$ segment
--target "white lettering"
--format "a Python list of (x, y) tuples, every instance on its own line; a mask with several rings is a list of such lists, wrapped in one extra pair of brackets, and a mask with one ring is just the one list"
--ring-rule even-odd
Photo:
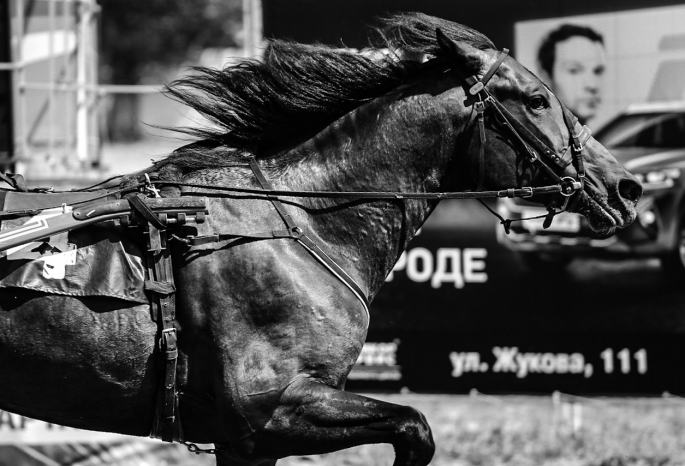
[(435, 273), (432, 277), (430, 285), (434, 288), (440, 288), (443, 283), (453, 282), (456, 289), (460, 289), (464, 287), (464, 278), (461, 273), (461, 251), (456, 248), (440, 248), (437, 252), (437, 265)]
[[(562, 353), (519, 353), (517, 347), (495, 347), (491, 350), (497, 359), (493, 367), (493, 372), (515, 372), (518, 378), (524, 378), (531, 374), (537, 373), (554, 374), (564, 374), (568, 373), (577, 374), (582, 374), (587, 378), (591, 377), (593, 370), (592, 365), (585, 363), (584, 356), (580, 353), (574, 353), (570, 354)], [(456, 369), (455, 361), (453, 361), (453, 365)]]
[(564, 353), (559, 353), (558, 355), (557, 353), (556, 366), (556, 372), (559, 373), (567, 373), (569, 370), (569, 355)]
[(371, 366), (392, 366), (396, 365), (396, 354), (398, 346), (398, 342), (390, 342), (386, 343), (365, 343), (359, 356), (356, 364)]
[(52, 255), (41, 258), (44, 262), (43, 273), (44, 278), (51, 279), (56, 279), (60, 280), (65, 278), (66, 265), (75, 265), (76, 261), (77, 251), (75, 250), (65, 252)]
[[(408, 252), (406, 271), (407, 275), (412, 281), (419, 282), (423, 282), (428, 281), (433, 273), (433, 257), (430, 251), (424, 248), (415, 248)], [(420, 260), (422, 263), (421, 268), (418, 264)]]
[(497, 358), (497, 359), (493, 368), (494, 372), (517, 372), (517, 366), (515, 362), (515, 358), (519, 348), (514, 347), (512, 348), (504, 347), (502, 348), (498, 347), (494, 347), (492, 351)]
[(479, 283), (487, 282), (487, 273), (482, 272), (485, 268), (485, 262), (484, 260), (487, 256), (487, 250), (483, 248), (465, 248), (463, 254), (463, 259), (464, 279), (466, 282)]
[(540, 354), (530, 353), (525, 353), (516, 355), (516, 360), (518, 367), (517, 377), (522, 378), (526, 377), (530, 373), (535, 373), (540, 372)]
[(551, 353), (544, 353), (540, 359), (540, 367), (543, 372), (549, 374), (556, 372), (557, 360), (556, 355)]
[(483, 369), (487, 370), (487, 364), (481, 365), (480, 360), (480, 354), (476, 352), (452, 352), (448, 355), (453, 366), (452, 377), (459, 377), (466, 372), (479, 372)]
[(569, 372), (574, 373), (583, 373), (585, 366), (584, 358), (582, 354), (578, 353), (574, 353), (570, 355), (569, 368)]
[(434, 257), (432, 252), (426, 248), (418, 247), (403, 253), (398, 260), (393, 269), (386, 278), (386, 282), (392, 281), (398, 271), (405, 270), (408, 278), (413, 281), (420, 283), (430, 281), (431, 288), (440, 288), (443, 283), (453, 283), (455, 288), (460, 289), (464, 287), (465, 283), (485, 283), (489, 279), (485, 270), (486, 265), (484, 260), (487, 256), (487, 250), (483, 248), (439, 248)]

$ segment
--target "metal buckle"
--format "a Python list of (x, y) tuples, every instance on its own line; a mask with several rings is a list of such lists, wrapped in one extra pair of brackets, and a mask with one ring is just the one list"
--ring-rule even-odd
[(159, 340), (159, 346), (160, 350), (165, 350), (168, 346), (170, 340), (175, 346), (176, 340), (176, 328), (170, 328), (162, 330), (162, 335)]
[(534, 195), (533, 188), (531, 187), (523, 187), (522, 190), (527, 191), (525, 192), (528, 194), (524, 195), (519, 196), (522, 198), (526, 198), (531, 197)]
[(584, 148), (587, 142), (590, 138), (592, 134), (590, 128), (585, 125), (583, 125), (580, 133), (576, 135), (579, 142), (578, 146), (577, 144), (572, 144), (573, 151), (580, 153)]
[(145, 185), (144, 189), (155, 198), (159, 198), (161, 197), (160, 192), (154, 185), (151, 181), (148, 174), (146, 173), (144, 174), (145, 178)]
[(303, 230), (299, 227), (297, 226), (295, 226), (290, 229), (291, 238), (298, 239), (305, 235), (304, 234)]
[[(560, 194), (565, 197), (569, 197), (582, 188), (581, 182), (574, 179), (570, 177), (564, 177), (560, 179), (562, 181)], [(566, 186), (570, 185), (571, 191), (566, 191), (563, 182), (566, 182)]]

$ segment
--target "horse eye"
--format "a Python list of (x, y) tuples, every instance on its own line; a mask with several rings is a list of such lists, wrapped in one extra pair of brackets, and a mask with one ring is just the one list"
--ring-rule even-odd
[(541, 96), (533, 96), (529, 101), (529, 107), (534, 110), (541, 110), (547, 106), (547, 103), (545, 99)]

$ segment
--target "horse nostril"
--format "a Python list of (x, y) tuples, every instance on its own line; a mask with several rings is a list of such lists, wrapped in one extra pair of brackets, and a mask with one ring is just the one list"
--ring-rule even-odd
[(642, 194), (642, 186), (637, 180), (629, 178), (624, 178), (619, 182), (618, 189), (621, 197), (625, 199), (629, 200), (633, 202), (637, 202), (640, 198)]

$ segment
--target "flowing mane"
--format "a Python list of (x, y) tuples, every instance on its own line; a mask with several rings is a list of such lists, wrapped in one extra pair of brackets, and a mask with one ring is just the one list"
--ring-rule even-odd
[[(405, 82), (420, 62), (420, 57), (436, 58), (443, 56), (435, 38), (436, 28), (440, 28), (450, 39), (465, 41), (481, 49), (495, 47), (485, 35), (463, 25), (417, 13), (403, 13), (380, 19), (380, 25), (372, 30), (371, 44), (374, 49), (388, 49), (390, 53), (380, 58), (373, 58), (352, 50), (318, 44), (310, 45), (280, 40), (270, 41), (262, 60), (247, 60), (220, 70), (196, 67), (193, 75), (175, 81), (167, 86), (167, 93), (174, 99), (190, 106), (213, 123), (213, 127), (173, 129), (205, 141), (178, 150), (162, 163), (190, 164), (197, 168), (201, 161), (183, 161), (189, 157), (197, 158), (198, 150), (206, 155), (206, 149), (220, 145), (241, 152), (261, 153), (261, 149), (323, 127), (359, 106), (392, 90)], [(205, 160), (210, 166), (216, 166), (218, 161)]]

